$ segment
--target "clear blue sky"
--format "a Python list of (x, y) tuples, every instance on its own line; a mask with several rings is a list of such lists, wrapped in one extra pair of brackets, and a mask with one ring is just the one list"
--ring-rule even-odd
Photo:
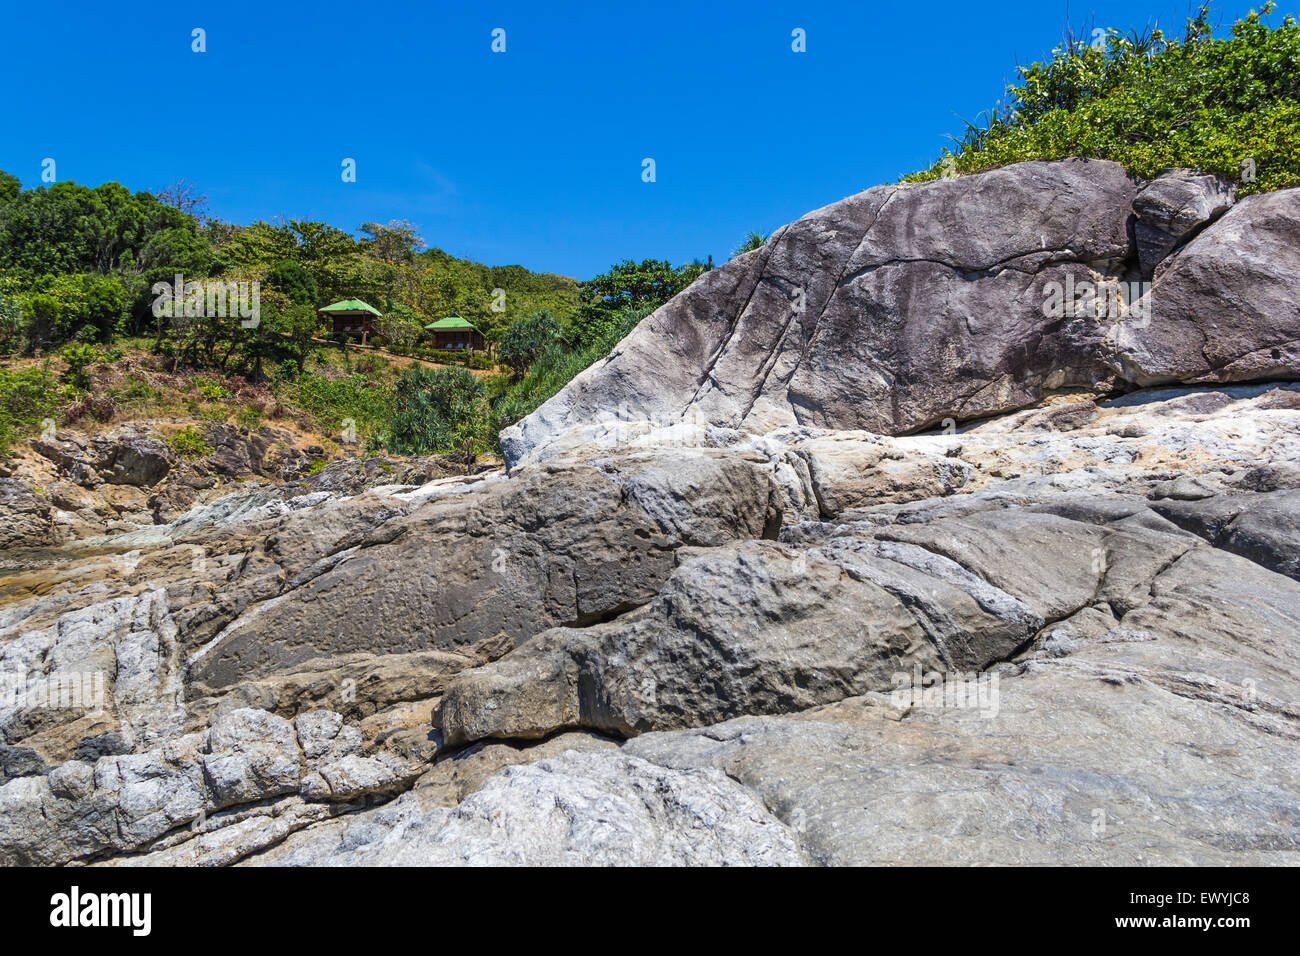
[[(410, 218), (431, 245), (491, 264), (516, 263), (586, 279), (620, 258), (724, 259), (748, 230), (769, 231), (804, 212), (931, 163), (951, 132), (997, 100), (1016, 63), (1039, 59), (1057, 43), (1067, 20), (1064, 0), (786, 3), (445, 3), (435, 2), (194, 3), (134, 1), (126, 3), (8, 4), (0, 72), (0, 167), (34, 186), (45, 156), (56, 159), (58, 177), (93, 186), (107, 180), (154, 191), (181, 177), (198, 183), (219, 218), (244, 223), (260, 218), (316, 218), (352, 230), (362, 221)], [(1164, 0), (1073, 0), (1068, 9), (1072, 25), (1130, 28), (1155, 20), (1180, 35), (1190, 4)], [(1215, 16), (1229, 24), (1252, 4), (1221, 1)], [(357, 159), (357, 183), (341, 182), (342, 158)], [(193, 27), (206, 29), (207, 53), (190, 52)], [(491, 53), (491, 30), (506, 29), (506, 53)], [(791, 52), (791, 30), (806, 30), (807, 53)], [(644, 157), (656, 159), (657, 182), (641, 181)]]

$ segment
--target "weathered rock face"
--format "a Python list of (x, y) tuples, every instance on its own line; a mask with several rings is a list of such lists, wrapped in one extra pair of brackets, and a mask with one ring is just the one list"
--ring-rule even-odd
[[(0, 464), (0, 525), (0, 544), (16, 549), (38, 549), (79, 539), (117, 534), (175, 522), (196, 508), (247, 484), (293, 484), (279, 492), (282, 498), (302, 490), (352, 495), (376, 487), (423, 485), (432, 479), (466, 475), (467, 465), (454, 454), (401, 459), (375, 455), (360, 459), (340, 459), (314, 471), (311, 466), (322, 459), (325, 450), (286, 430), (265, 426), (255, 429), (214, 422), (203, 423), (202, 433), (212, 450), (198, 458), (179, 457), (160, 435), (176, 425), (170, 422), (131, 422), (99, 435), (87, 436), (68, 431), (53, 432), (31, 442), (31, 454)], [(0, 557), (0, 568), (20, 567), (35, 555)]]
[[(1070, 160), (1054, 163), (1032, 162), (948, 181), (875, 188), (813, 212), (776, 232), (764, 247), (716, 269), (642, 322), (616, 349), (501, 438), (510, 465), (535, 457), (566, 432), (614, 418), (663, 426), (684, 422), (761, 434), (794, 423), (897, 435), (952, 419), (960, 422), (1023, 407), (1071, 387), (1110, 389), (1177, 381), (1247, 381), (1294, 378), (1300, 329), (1300, 272), (1297, 268), (1300, 189), (1258, 196), (1234, 208), (1232, 188), (1214, 177), (1176, 170), (1148, 184), (1134, 181), (1112, 162)], [(1137, 283), (1157, 272), (1150, 288)]]
[[(1280, 702), (1297, 699), (1300, 678), (1287, 656), (1300, 632), (1300, 587), (1251, 561), (1209, 548), (1158, 518), (1161, 508), (1119, 499), (1099, 515), (1064, 507), (1065, 514), (986, 501), (988, 509), (960, 515), (915, 513), (908, 523), (879, 528), (861, 518), (846, 525), (799, 528), (800, 548), (735, 546), (681, 564), (652, 606), (591, 630), (548, 630), (498, 661), (453, 678), (441, 703), (440, 720), (449, 744), (486, 737), (542, 737), (562, 727), (580, 726), (625, 736), (651, 730), (708, 725), (734, 716), (798, 711), (871, 691), (887, 691), (895, 675), (923, 672), (973, 673), (1009, 659), (1052, 625), (1081, 616), (1113, 632), (1140, 631), (1146, 640), (1197, 633), (1200, 664), (1189, 658), (1170, 667), (1205, 667), (1212, 656), (1220, 672), (1248, 676)], [(1288, 517), (1265, 547), (1235, 547), (1280, 570), (1292, 570), (1291, 553), (1277, 553), (1297, 539), (1293, 497), (1269, 502)]]
[[(265, 426), (255, 430), (211, 422), (203, 425), (204, 437), (212, 447), (211, 453), (197, 459), (180, 458), (160, 435), (173, 424), (133, 422), (90, 437), (70, 431), (52, 431), (30, 442), (31, 454), (7, 464), (10, 491), (0, 497), (0, 518), (10, 517), (12, 525), (4, 543), (15, 548), (38, 548), (102, 534), (112, 534), (173, 521), (201, 502), (220, 496), (230, 483), (260, 479), (283, 481), (298, 478), (311, 462), (307, 454), (296, 445), (293, 433)], [(29, 497), (41, 498), (43, 520), (35, 520)]]
[(1296, 377), (1300, 362), (1300, 188), (1248, 197), (1163, 264), (1156, 282), (1145, 295), (1139, 317), (1123, 317), (1112, 330), (1113, 364), (1127, 380), (1143, 386), (1171, 382), (1235, 382)]
[[(1155, 390), (1112, 401), (1066, 400), (953, 433), (896, 438), (795, 427), (726, 448), (591, 449), (516, 470), (345, 494), (264, 489), (222, 499), (172, 525), (121, 536), (117, 551), (73, 561), (53, 580), (9, 577), (0, 614), (0, 675), (11, 692), (0, 709), (0, 858), (7, 862), (279, 863), (910, 862), (1268, 862), (1287, 854), (1300, 722), (1300, 590), (1293, 559), (1300, 551), (1300, 385)], [(102, 674), (95, 707), (51, 701), (51, 686)], [(928, 856), (912, 844), (930, 831), (950, 837)], [(1149, 761), (1150, 747), (1176, 749), (1178, 760)], [(329, 574), (331, 600), (321, 601), (312, 584)], [(1231, 824), (1215, 825), (1216, 807), (1234, 807)]]
[(422, 806), (417, 793), (404, 796), (379, 813), (298, 835), (252, 862), (275, 865), (381, 865), (670, 866), (799, 865), (806, 862), (790, 829), (770, 814), (753, 795), (714, 767), (677, 771), (619, 753), (566, 753), (559, 757), (504, 770), (452, 810)]
[(1144, 278), (1151, 278), (1156, 268), (1176, 246), (1185, 241), (1197, 230), (1227, 211), (1235, 201), (1235, 188), (1218, 176), (1197, 174), (1189, 170), (1175, 170), (1158, 177), (1140, 192), (1133, 202), (1135, 216), (1134, 235)]
[[(364, 506), (374, 526), (362, 530), (355, 514), (344, 512), (323, 528), (321, 519), (332, 507), (315, 508), (285, 522), (196, 616), (193, 634), (181, 636), (198, 651), (189, 662), (189, 693), (198, 697), (277, 670), (348, 652), (390, 653), (484, 647), (496, 655), (548, 626), (589, 624), (649, 601), (671, 572), (677, 548), (773, 534), (780, 525), (781, 507), (764, 458), (712, 454), (640, 454), (586, 464), (545, 465), (505, 483), (496, 475), (412, 510), (410, 499), (392, 498), (378, 511), (373, 500)], [(230, 621), (243, 610), (249, 589), (268, 600), (255, 613)], [(219, 622), (225, 627), (200, 648), (198, 644)]]
[[(38, 559), (18, 550), (0, 580), (0, 864), (193, 865), (1295, 863), (1300, 783), (1300, 387), (1292, 351), (1265, 360), (1258, 344), (1294, 332), (1285, 265), (1295, 194), (1256, 197), (1225, 211), (1221, 183), (1182, 172), (1142, 185), (1104, 163), (1025, 166), (927, 187), (876, 189), (804, 217), (758, 251), (708, 274), (624, 341), (619, 350), (512, 434), (520, 457), (510, 474), (373, 458), (337, 463), (301, 481), (224, 493), (214, 484), (174, 518), (62, 543), (58, 522), (79, 494), (70, 469), (45, 497), (24, 481), (0, 482), (0, 498), (20, 543), (45, 542)], [(1154, 272), (1147, 313), (1046, 321), (1040, 281), (1138, 275)], [(1269, 377), (1257, 383), (1125, 389), (1150, 379)], [(220, 455), (241, 468), (270, 460), (250, 445)], [(174, 461), (159, 488), (205, 477)], [(899, 435), (942, 414), (955, 420), (933, 433)], [(959, 426), (955, 419), (1030, 403), (1034, 406)], [(94, 485), (139, 501), (145, 489), (106, 481)], [(1139, 226), (1161, 232), (1166, 250), (1134, 239)], [(1001, 312), (949, 322), (974, 302)]]
[(50, 502), (22, 482), (8, 478), (0, 478), (0, 546), (25, 543), (38, 544), (49, 543), (53, 536), (52, 508)]

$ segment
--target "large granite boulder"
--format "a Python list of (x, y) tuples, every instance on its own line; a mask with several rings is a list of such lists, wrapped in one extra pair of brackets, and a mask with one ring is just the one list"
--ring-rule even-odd
[(1058, 163), (1032, 162), (952, 181), (877, 187), (809, 214), (776, 232), (763, 248), (715, 269), (645, 320), (604, 360), (585, 372), (535, 413), (502, 433), (502, 447), (512, 464), (564, 429), (612, 416), (670, 424), (684, 418), (760, 432), (795, 423), (897, 434), (952, 416), (974, 417), (1030, 404), (1047, 389), (1101, 383), (1111, 375), (1097, 354), (1105, 328), (1095, 322), (1066, 323), (1043, 312), (1048, 282), (1118, 280), (1131, 250), (1128, 223), (1139, 185), (1115, 163), (1074, 160)]
[(1177, 169), (1145, 184), (1110, 162), (1075, 160), (1021, 164), (960, 178), (914, 185), (880, 186), (810, 213), (776, 232), (764, 247), (716, 268), (640, 323), (606, 359), (593, 365), (531, 415), (502, 432), (502, 446), (510, 466), (544, 457), (550, 444), (570, 445), (616, 423), (632, 430), (679, 425), (760, 434), (792, 424), (893, 435), (1013, 410), (1080, 387), (1106, 393), (1167, 382), (1278, 380), (1295, 377), (1300, 336), (1299, 189), (1259, 195), (1234, 206), (1234, 189), (1217, 177)]

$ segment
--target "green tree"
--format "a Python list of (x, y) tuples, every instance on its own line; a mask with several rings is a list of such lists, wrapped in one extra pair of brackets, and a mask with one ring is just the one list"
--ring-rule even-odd
[(285, 336), (292, 345), (294, 360), (299, 371), (305, 369), (308, 358), (314, 346), (314, 339), (323, 334), (324, 330), (321, 319), (313, 306), (300, 303), (293, 303), (286, 308), (281, 316), (278, 331)]
[(21, 184), (18, 178), (0, 169), (0, 205), (10, 202), (17, 197), (21, 190)]
[(386, 225), (370, 222), (364, 223), (358, 228), (364, 237), (363, 241), (369, 254), (378, 260), (388, 263), (409, 263), (419, 251), (425, 247), (425, 242), (419, 235), (415, 226), (407, 220), (393, 220)]
[(311, 306), (317, 303), (317, 288), (315, 280), (307, 269), (297, 260), (279, 260), (272, 265), (267, 272), (265, 282), (267, 286), (284, 294), (290, 302)]
[(625, 258), (605, 272), (581, 284), (584, 300), (615, 310), (631, 305), (659, 305), (676, 295), (705, 271), (705, 267), (695, 263), (675, 268), (669, 261), (646, 259), (638, 263)]
[[(15, 193), (0, 205), (0, 268), (59, 273), (106, 272), (123, 265), (128, 251), (140, 249), (154, 233), (167, 229), (186, 229), (197, 236), (197, 227), (193, 219), (144, 192), (132, 194), (118, 183), (106, 183), (92, 189), (68, 181)], [(6, 192), (13, 193), (13, 183), (5, 186)]]
[(17, 351), (22, 347), (24, 340), (22, 306), (18, 300), (0, 292), (0, 353), (8, 353)]
[(408, 306), (401, 303), (395, 303), (375, 322), (379, 333), (387, 342), (400, 348), (407, 348), (418, 342), (423, 332), (423, 327), (426, 321)]
[(492, 429), (496, 432), (515, 423), (538, 408), (583, 370), (602, 358), (646, 316), (654, 309), (651, 305), (625, 307), (610, 314), (603, 336), (576, 348), (557, 341), (539, 356), (523, 377), (510, 383), (494, 397), (491, 403)]
[(638, 263), (626, 258), (598, 276), (581, 284), (583, 303), (570, 317), (564, 331), (565, 342), (571, 348), (581, 351), (607, 341), (619, 323), (619, 316), (630, 308), (652, 311), (684, 289), (707, 269), (706, 265), (697, 261), (677, 268), (667, 261), (647, 259)]
[(58, 409), (58, 388), (53, 375), (46, 365), (11, 370), (0, 367), (0, 458), (9, 456), (16, 441), (37, 431), (43, 419), (54, 415)]

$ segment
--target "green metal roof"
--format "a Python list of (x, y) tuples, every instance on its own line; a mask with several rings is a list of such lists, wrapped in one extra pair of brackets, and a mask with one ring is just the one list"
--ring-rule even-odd
[(460, 316), (452, 315), (428, 324), (424, 328), (428, 330), (471, 329), (477, 331), (476, 327), (471, 323)]
[(378, 310), (361, 300), (357, 299), (347, 299), (332, 304), (322, 308), (318, 311), (325, 312), (339, 312), (366, 311), (378, 316), (382, 315)]

